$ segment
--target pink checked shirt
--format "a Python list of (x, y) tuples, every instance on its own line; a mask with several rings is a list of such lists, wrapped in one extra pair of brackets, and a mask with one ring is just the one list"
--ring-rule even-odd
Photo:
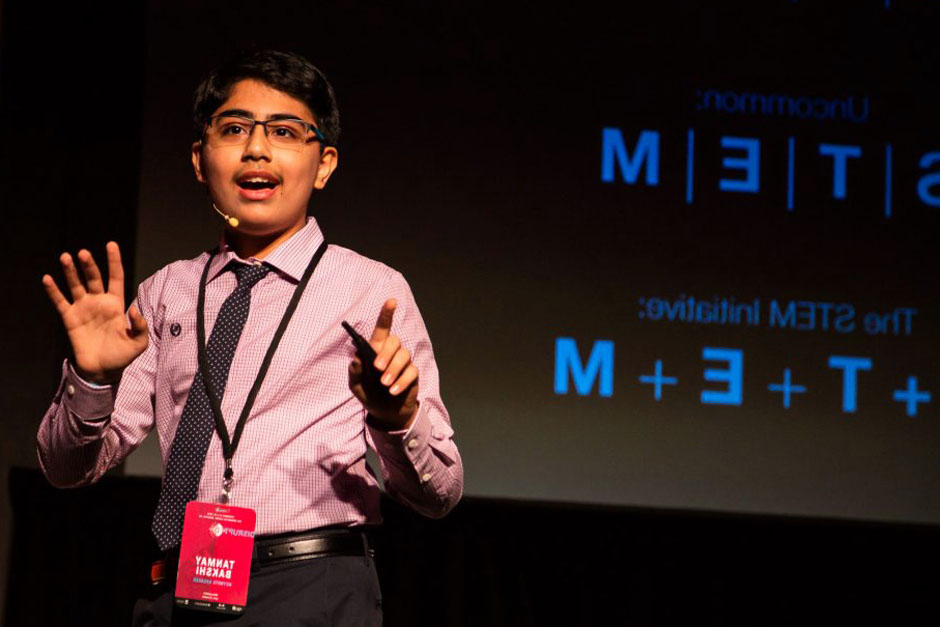
[[(351, 525), (380, 523), (378, 483), (366, 466), (366, 448), (372, 446), (380, 459), (387, 492), (419, 512), (436, 518), (447, 513), (462, 495), (463, 473), (448, 414), (440, 397), (438, 372), (427, 331), (406, 280), (396, 270), (332, 244), (322, 257), (272, 360), (234, 458), (235, 481), (232, 504), (257, 510), (257, 533), (266, 534), (304, 530), (329, 525)], [(195, 327), (198, 284), (209, 255), (204, 253), (194, 259), (170, 263), (140, 284), (136, 304), (149, 324), (149, 346), (124, 372), (119, 385), (96, 387), (84, 381), (64, 361), (62, 381), (38, 431), (38, 455), (43, 472), (57, 487), (90, 484), (124, 459), (154, 429), (159, 439), (165, 470), (172, 442), (198, 365)], [(408, 431), (382, 432), (366, 424), (364, 408), (348, 389), (348, 367), (355, 350), (340, 321), (347, 320), (366, 338), (370, 335), (385, 299), (398, 299), (391, 332), (401, 338), (419, 372), (419, 410)], [(250, 313), (235, 353), (221, 406), (230, 435), (295, 286), (324, 237), (312, 217), (307, 224), (262, 261), (275, 268), (252, 289)], [(205, 323), (207, 339), (223, 302), (236, 286), (235, 274), (222, 269), (237, 256), (222, 240), (221, 252), (213, 259), (207, 283)], [(207, 453), (197, 499), (214, 502), (220, 494), (224, 465), (219, 435), (214, 434)]]

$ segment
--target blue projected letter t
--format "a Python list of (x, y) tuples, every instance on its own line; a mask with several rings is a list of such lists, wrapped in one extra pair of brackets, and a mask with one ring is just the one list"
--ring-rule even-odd
[(819, 154), (823, 156), (831, 156), (833, 159), (833, 179), (832, 196), (836, 199), (846, 199), (846, 180), (847, 158), (860, 158), (862, 154), (861, 147), (851, 145), (819, 144)]
[(859, 370), (868, 371), (872, 370), (872, 360), (867, 358), (844, 356), (830, 356), (828, 364), (830, 368), (843, 369), (843, 392), (842, 411), (846, 413), (854, 413), (857, 408), (857, 373)]

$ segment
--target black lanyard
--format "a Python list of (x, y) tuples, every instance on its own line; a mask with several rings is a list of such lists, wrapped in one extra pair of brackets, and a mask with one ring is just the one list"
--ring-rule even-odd
[(223, 500), (227, 501), (232, 489), (234, 473), (232, 461), (246, 422), (278, 345), (296, 308), (313, 272), (327, 248), (327, 244), (324, 240), (314, 254), (292, 296), (263, 360), (253, 385), (249, 393), (231, 439), (227, 430), (221, 409), (221, 400), (218, 396), (210, 376), (205, 336), (205, 293), (209, 270), (214, 254), (210, 254), (201, 278), (197, 306), (197, 338), (199, 367), (214, 417), (216, 430), (221, 440), (226, 467), (223, 476)]

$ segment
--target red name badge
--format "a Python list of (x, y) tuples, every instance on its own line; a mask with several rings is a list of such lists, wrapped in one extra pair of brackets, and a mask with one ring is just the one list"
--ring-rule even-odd
[(242, 614), (246, 604), (250, 576), (256, 515), (253, 509), (193, 501), (186, 506), (174, 603), (181, 607), (233, 614)]

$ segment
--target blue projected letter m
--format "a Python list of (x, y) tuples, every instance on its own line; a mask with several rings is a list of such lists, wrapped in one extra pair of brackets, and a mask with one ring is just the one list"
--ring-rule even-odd
[(620, 174), (625, 183), (634, 184), (637, 180), (641, 168), (646, 162), (646, 171), (645, 184), (652, 186), (658, 185), (659, 147), (660, 132), (645, 130), (641, 132), (636, 144), (632, 157), (627, 151), (622, 133), (619, 128), (605, 127), (602, 133), (602, 164), (601, 181), (606, 182), (615, 182), (615, 163), (619, 163)]
[(585, 396), (590, 394), (595, 382), (599, 378), (599, 396), (610, 397), (613, 391), (613, 374), (614, 342), (606, 340), (599, 340), (594, 342), (586, 367), (582, 365), (576, 342), (573, 338), (558, 337), (556, 341), (554, 390), (556, 394), (567, 394), (569, 390), (569, 372), (578, 395)]

